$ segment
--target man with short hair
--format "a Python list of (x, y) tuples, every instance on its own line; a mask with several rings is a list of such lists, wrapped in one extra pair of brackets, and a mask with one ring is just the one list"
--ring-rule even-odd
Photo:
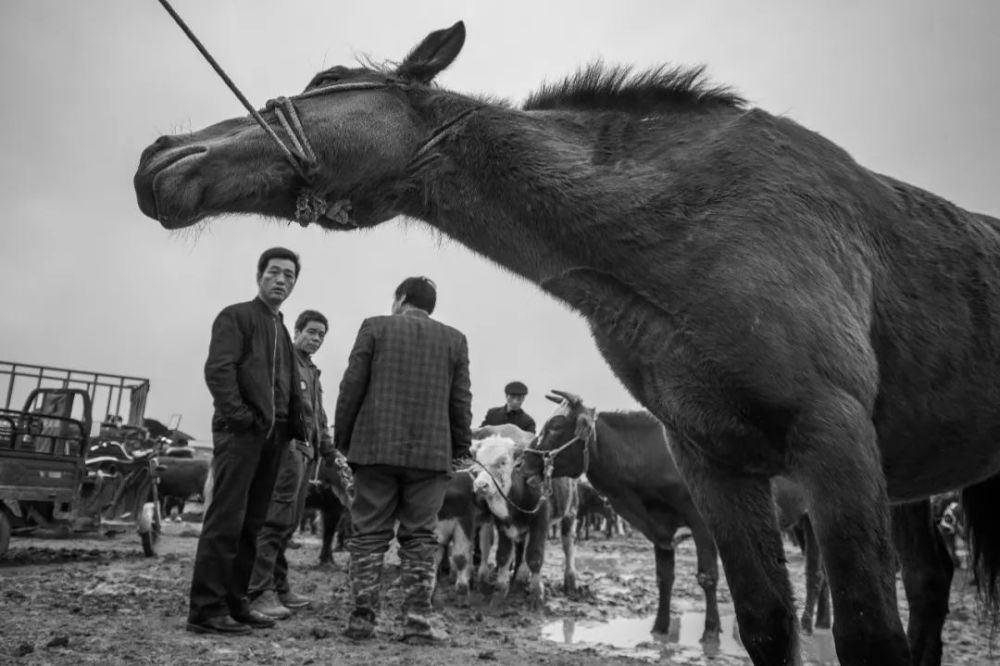
[(510, 423), (527, 432), (536, 433), (536, 425), (533, 418), (523, 411), (522, 407), (528, 390), (525, 384), (519, 381), (512, 381), (505, 386), (505, 405), (489, 409), (483, 421), (480, 426), (502, 425)]
[(324, 458), (332, 454), (333, 446), (322, 401), (320, 371), (312, 361), (312, 356), (321, 347), (328, 329), (328, 321), (322, 313), (314, 310), (304, 310), (295, 322), (293, 343), (298, 370), (306, 438), (293, 440), (281, 453), (275, 485), (266, 519), (257, 539), (257, 555), (249, 587), (251, 608), (279, 621), (290, 617), (293, 610), (307, 607), (312, 600), (292, 592), (288, 578), (288, 565), (285, 552), (303, 514), (309, 482), (318, 451)]
[(214, 321), (204, 376), (215, 406), (213, 421), (212, 498), (206, 510), (199, 539), (192, 578), (187, 629), (195, 633), (246, 634), (253, 629), (274, 626), (274, 620), (249, 607), (248, 586), (256, 555), (256, 539), (267, 513), (281, 454), (291, 439), (306, 438), (301, 416), (301, 393), (292, 343), (279, 308), (292, 292), (300, 272), (299, 256), (284, 247), (268, 248), (257, 261), (257, 298), (223, 308)]
[(405, 279), (395, 291), (391, 315), (368, 318), (362, 323), (342, 381), (335, 414), (334, 442), (354, 470), (355, 499), (351, 509), (350, 580), (354, 604), (346, 632), (352, 638), (372, 637), (381, 600), (381, 577), (384, 555), (393, 536), (396, 519), (403, 591), (403, 640), (422, 642), (447, 638), (432, 616), (431, 600), (435, 578), (434, 561), (438, 543), (434, 532), (454, 461), (467, 456), (471, 443), (471, 399), (467, 339), (460, 331), (430, 318), (436, 304), (436, 286), (424, 276)]

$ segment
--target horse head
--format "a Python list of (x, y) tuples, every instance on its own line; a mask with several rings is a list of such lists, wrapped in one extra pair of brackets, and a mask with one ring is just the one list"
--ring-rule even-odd
[[(430, 33), (398, 66), (388, 68), (336, 66), (316, 74), (300, 95), (272, 100), (254, 115), (226, 120), (187, 135), (162, 136), (143, 151), (133, 182), (141, 211), (169, 229), (188, 227), (204, 219), (227, 213), (253, 213), (340, 229), (372, 226), (400, 214), (398, 203), (410, 173), (421, 168), (429, 146), (438, 141), (450, 126), (423, 118), (414, 110), (415, 100), (433, 97), (432, 79), (455, 59), (465, 42), (465, 25), (461, 21), (449, 28)], [(445, 109), (440, 111), (453, 121), (464, 114)]]
[(543, 424), (535, 441), (529, 450), (535, 453), (526, 452), (523, 464), (527, 473), (538, 473), (543, 470), (546, 458), (552, 463), (552, 477), (578, 477), (586, 472), (589, 461), (588, 447), (595, 433), (595, 409), (584, 406), (581, 398), (568, 392), (553, 390), (546, 398), (559, 404), (556, 409)]

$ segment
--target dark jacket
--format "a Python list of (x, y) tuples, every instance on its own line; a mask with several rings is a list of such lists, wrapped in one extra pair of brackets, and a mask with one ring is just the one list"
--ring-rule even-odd
[(467, 339), (458, 330), (434, 320), (421, 310), (406, 309), (401, 314), (368, 318), (362, 323), (341, 384), (335, 414), (334, 441), (338, 449), (346, 453), (349, 462), (357, 464), (382, 464), (437, 471), (451, 471), (451, 458), (467, 456), (471, 442), (471, 399)]
[(514, 425), (527, 432), (536, 433), (536, 425), (534, 420), (527, 413), (520, 409), (512, 411), (508, 411), (506, 406), (499, 406), (488, 410), (481, 426), (503, 425), (509, 423)]
[(309, 453), (314, 459), (318, 453), (328, 457), (333, 451), (333, 444), (328, 425), (327, 416), (323, 407), (322, 397), (322, 386), (320, 380), (321, 371), (313, 362), (310, 356), (305, 352), (295, 349), (299, 375), (299, 383), (302, 395), (303, 416), (306, 433), (305, 441), (310, 445)]
[(290, 388), (288, 429), (290, 438), (304, 439), (301, 392), (294, 349), (280, 313), (276, 316), (262, 300), (256, 298), (252, 301), (235, 304), (224, 308), (214, 320), (208, 358), (205, 364), (205, 380), (213, 399), (215, 410), (212, 422), (213, 431), (238, 433), (253, 431), (262, 435), (269, 434), (274, 426), (274, 372), (278, 344), (286, 345), (292, 373)]

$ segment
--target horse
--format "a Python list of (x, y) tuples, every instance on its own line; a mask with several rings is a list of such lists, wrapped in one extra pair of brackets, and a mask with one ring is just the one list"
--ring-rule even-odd
[(644, 71), (594, 64), (534, 92), (521, 106), (451, 91), (432, 83), (458, 56), (466, 39), (460, 23), (430, 33), (396, 64), (329, 67), (313, 76), (301, 94), (273, 99), (263, 110), (185, 134), (161, 137), (143, 151), (133, 181), (140, 211), (170, 230), (229, 213), (254, 213), (340, 231), (370, 228), (401, 214), (422, 221), (564, 302), (587, 320), (597, 347), (625, 388), (666, 426), (673, 456), (715, 540), (732, 593), (741, 639), (754, 664), (794, 663), (801, 659), (797, 625), (769, 481), (783, 475), (803, 486), (832, 591), (835, 647), (842, 664), (909, 665), (911, 652), (896, 603), (889, 507), (961, 487), (980, 590), (995, 618), (1000, 606), (1000, 527), (992, 508), (1000, 497), (1000, 250), (1000, 219), (964, 210), (932, 193), (864, 168), (839, 146), (789, 119), (754, 108), (730, 88), (709, 82), (703, 68), (657, 67)]

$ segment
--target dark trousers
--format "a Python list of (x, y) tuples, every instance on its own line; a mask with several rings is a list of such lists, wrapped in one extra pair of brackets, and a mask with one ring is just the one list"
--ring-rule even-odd
[(405, 557), (406, 551), (418, 551), (430, 547), (432, 556), (437, 544), (435, 532), (438, 514), (442, 506), (449, 478), (449, 473), (385, 465), (359, 465), (354, 468), (355, 499), (351, 508), (352, 532), (350, 550), (353, 555), (385, 554), (394, 535), (395, 520), (399, 521), (397, 536), (400, 548), (400, 556)]
[(277, 472), (278, 457), (282, 449), (288, 447), (287, 428), (279, 425), (270, 438), (255, 432), (235, 434), (226, 432), (213, 433), (214, 453), (212, 462), (213, 484), (212, 498), (206, 510), (197, 549), (190, 592), (189, 619), (193, 621), (229, 614), (242, 616), (247, 610), (248, 585), (256, 556), (256, 538), (266, 517)]
[(285, 554), (287, 545), (300, 521), (303, 513), (308, 485), (308, 474), (311, 467), (309, 455), (297, 444), (291, 443), (281, 451), (276, 481), (265, 521), (257, 537), (257, 553), (249, 585), (249, 594), (252, 598), (270, 589), (282, 594), (290, 591), (288, 580), (288, 566)]

